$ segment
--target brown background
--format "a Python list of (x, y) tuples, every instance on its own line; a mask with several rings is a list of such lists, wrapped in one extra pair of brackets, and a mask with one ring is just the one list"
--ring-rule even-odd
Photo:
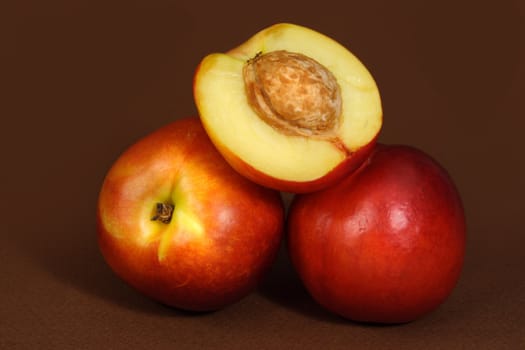
[[(0, 13), (1, 100), (0, 341), (0, 349), (141, 349), (229, 348), (234, 349), (369, 349), (516, 349), (525, 343), (525, 238), (523, 226), (525, 185), (523, 146), (525, 73), (525, 2), (520, 0), (480, 1), (283, 1), (129, 1), (20, 1), (13, 4), (2, 2)], [(468, 252), (462, 277), (452, 296), (435, 312), (418, 321), (400, 326), (381, 327), (347, 322), (320, 309), (304, 292), (283, 253), (259, 290), (242, 301), (222, 311), (203, 315), (186, 314), (160, 305), (136, 293), (113, 275), (98, 253), (95, 237), (95, 203), (104, 174), (123, 149), (140, 137), (173, 120), (196, 112), (192, 95), (192, 75), (200, 59), (208, 53), (230, 49), (264, 27), (282, 21), (305, 25), (327, 34), (352, 50), (374, 74), (382, 95), (385, 121), (380, 141), (415, 145), (438, 159), (452, 174), (464, 199), (468, 220)]]

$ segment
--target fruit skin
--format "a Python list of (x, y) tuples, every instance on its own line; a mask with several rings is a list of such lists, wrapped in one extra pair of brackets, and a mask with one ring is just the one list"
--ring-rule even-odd
[(400, 145), (389, 146), (379, 145), (364, 165), (343, 181), (323, 191), (295, 196), (291, 204), (288, 221), (287, 247), (294, 266), (308, 291), (317, 302), (329, 310), (351, 320), (376, 323), (402, 323), (412, 321), (434, 310), (447, 298), (458, 281), (464, 260), (466, 240), (466, 228), (464, 212), (458, 191), (446, 171), (428, 155), (412, 147)]
[[(104, 258), (118, 276), (144, 294), (162, 303), (182, 309), (197, 311), (216, 310), (238, 301), (253, 290), (275, 258), (283, 234), (284, 206), (279, 193), (257, 185), (238, 175), (222, 158), (209, 140), (197, 117), (178, 120), (150, 134), (127, 149), (113, 165), (106, 176), (100, 192), (97, 211), (98, 243)], [(152, 220), (155, 204), (160, 202), (175, 204), (173, 216), (168, 224)]]

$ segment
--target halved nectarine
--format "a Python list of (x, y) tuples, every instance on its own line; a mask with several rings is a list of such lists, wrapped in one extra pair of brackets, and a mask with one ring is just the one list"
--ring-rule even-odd
[(223, 156), (239, 173), (262, 185), (283, 191), (299, 193), (315, 191), (334, 183), (360, 165), (372, 149), (382, 125), (382, 109), (378, 89), (372, 76), (363, 64), (347, 49), (332, 39), (311, 29), (283, 22), (264, 29), (236, 48), (226, 53), (213, 53), (204, 58), (196, 71), (194, 83), (194, 97), (203, 124), (212, 141)]

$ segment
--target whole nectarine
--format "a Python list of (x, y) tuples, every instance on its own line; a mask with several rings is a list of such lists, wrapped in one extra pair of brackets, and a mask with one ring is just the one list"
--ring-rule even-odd
[(307, 289), (315, 300), (327, 309), (346, 318), (358, 321), (385, 323), (398, 323), (411, 321), (428, 313), (440, 305), (450, 294), (459, 278), (464, 258), (466, 234), (464, 211), (458, 191), (445, 169), (425, 153), (409, 146), (388, 146), (380, 145), (359, 169), (339, 183), (324, 190), (294, 197), (289, 214), (287, 243), (292, 262)]
[(112, 166), (105, 178), (99, 196), (97, 215), (98, 223), (98, 241), (104, 258), (118, 276), (144, 294), (165, 304), (188, 310), (201, 311), (218, 309), (238, 301), (253, 290), (273, 261), (280, 244), (284, 218), (283, 204), (279, 193), (256, 184), (239, 175), (224, 160), (211, 143), (198, 118), (187, 118), (173, 122), (148, 135), (127, 149)]

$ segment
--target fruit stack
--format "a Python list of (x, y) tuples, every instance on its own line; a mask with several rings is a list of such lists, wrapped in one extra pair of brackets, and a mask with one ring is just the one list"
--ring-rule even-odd
[[(385, 145), (377, 142), (383, 116), (378, 88), (367, 68), (344, 46), (314, 30), (293, 24), (283, 23), (266, 28), (229, 52), (208, 54), (199, 64), (194, 79), (194, 97), (199, 116), (180, 119), (146, 136), (124, 152), (113, 165), (106, 176), (99, 195), (97, 216), (99, 245), (104, 258), (117, 275), (143, 294), (170, 306), (197, 311), (216, 310), (235, 303), (253, 291), (271, 266), (283, 239), (294, 267), (311, 297), (327, 310), (350, 320), (377, 323), (400, 323), (412, 321), (434, 310), (450, 295), (459, 278), (464, 259), (466, 235), (464, 212), (459, 194), (447, 171), (424, 152), (406, 145)], [(287, 212), (281, 196), (285, 192), (295, 194)]]

